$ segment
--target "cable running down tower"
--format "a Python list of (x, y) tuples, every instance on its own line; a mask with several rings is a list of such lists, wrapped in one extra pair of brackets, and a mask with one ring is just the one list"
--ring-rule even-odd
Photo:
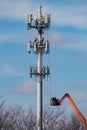
[(47, 41), (44, 41), (43, 34), (44, 34), (44, 30), (49, 28), (50, 26), (50, 15), (48, 14), (47, 13), (44, 17), (42, 14), (42, 7), (41, 5), (38, 9), (38, 17), (35, 19), (34, 19), (32, 14), (28, 14), (27, 19), (27, 27), (29, 31), (32, 27), (32, 29), (36, 29), (38, 32), (38, 37), (36, 38), (35, 39), (33, 42), (29, 41), (28, 44), (28, 53), (32, 52), (31, 51), (31, 48), (33, 48), (35, 54), (36, 53), (38, 57), (37, 66), (38, 67), (30, 67), (30, 76), (32, 77), (33, 75), (37, 77), (37, 130), (42, 130), (43, 126), (42, 125), (42, 93), (43, 79), (50, 74), (50, 69), (47, 65), (47, 67), (44, 66), (42, 61), (43, 55), (44, 53), (48, 54), (49, 52), (49, 43), (48, 39)]

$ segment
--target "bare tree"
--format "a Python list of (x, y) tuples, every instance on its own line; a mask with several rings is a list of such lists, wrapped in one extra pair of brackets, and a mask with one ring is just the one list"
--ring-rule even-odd
[[(3, 101), (1, 101), (0, 106), (0, 130), (37, 130), (36, 121), (36, 111), (35, 113), (31, 107), (29, 110), (27, 110), (22, 108), (22, 106), (16, 106), (12, 108), (8, 108), (5, 106), (5, 102)], [(83, 125), (79, 119), (76, 114), (72, 114), (70, 120), (66, 120), (66, 117), (63, 110), (60, 110), (58, 107), (56, 110), (51, 108), (46, 108), (46, 106), (43, 112), (43, 130), (85, 130), (84, 126)]]
[(71, 116), (71, 119), (68, 125), (69, 125), (69, 130), (85, 130), (85, 129), (82, 123), (78, 117), (74, 112)]
[(56, 111), (53, 109), (50, 110), (50, 108), (48, 108), (44, 110), (43, 115), (43, 130), (56, 130), (60, 127), (59, 126), (61, 119), (62, 114), (63, 116), (64, 111), (60, 111), (59, 107)]
[(66, 121), (66, 116), (64, 120), (63, 118), (63, 121), (60, 125), (60, 129), (61, 128), (60, 130), (81, 130), (85, 130), (85, 129), (82, 123), (78, 117), (75, 113), (72, 113), (69, 120)]

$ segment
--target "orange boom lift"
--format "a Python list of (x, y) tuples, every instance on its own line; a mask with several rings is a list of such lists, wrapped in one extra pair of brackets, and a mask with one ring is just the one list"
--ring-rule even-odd
[(85, 127), (86, 129), (87, 130), (87, 124), (86, 120), (76, 105), (69, 94), (67, 92), (61, 99), (57, 99), (56, 97), (51, 98), (51, 100), (50, 105), (54, 106), (58, 106), (62, 104), (61, 103), (65, 100), (63, 99), (67, 98), (75, 111), (81, 121)]

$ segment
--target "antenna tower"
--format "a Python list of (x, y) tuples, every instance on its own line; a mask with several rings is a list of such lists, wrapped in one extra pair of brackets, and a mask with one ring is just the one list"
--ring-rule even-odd
[(44, 17), (42, 14), (42, 7), (41, 5), (38, 9), (38, 15), (36, 19), (35, 20), (32, 14), (28, 14), (27, 19), (27, 26), (28, 30), (32, 29), (36, 29), (38, 32), (38, 37), (34, 39), (36, 40), (32, 41), (34, 42), (28, 41), (28, 53), (32, 52), (31, 51), (31, 48), (33, 48), (35, 54), (36, 53), (38, 57), (37, 66), (38, 67), (30, 67), (30, 76), (32, 77), (33, 75), (37, 77), (37, 130), (41, 130), (43, 129), (42, 122), (42, 93), (43, 79), (50, 74), (50, 69), (47, 65), (47, 67), (44, 66), (42, 61), (43, 55), (44, 53), (48, 54), (49, 52), (49, 43), (48, 39), (47, 41), (44, 41), (43, 34), (44, 34), (44, 30), (49, 28), (50, 26), (50, 15), (48, 14), (47, 13)]

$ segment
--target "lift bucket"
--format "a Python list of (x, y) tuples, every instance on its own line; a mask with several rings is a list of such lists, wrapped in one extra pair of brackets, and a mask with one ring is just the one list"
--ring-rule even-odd
[(61, 105), (59, 100), (55, 97), (53, 97), (52, 99), (51, 97), (50, 104), (52, 106), (60, 106)]

